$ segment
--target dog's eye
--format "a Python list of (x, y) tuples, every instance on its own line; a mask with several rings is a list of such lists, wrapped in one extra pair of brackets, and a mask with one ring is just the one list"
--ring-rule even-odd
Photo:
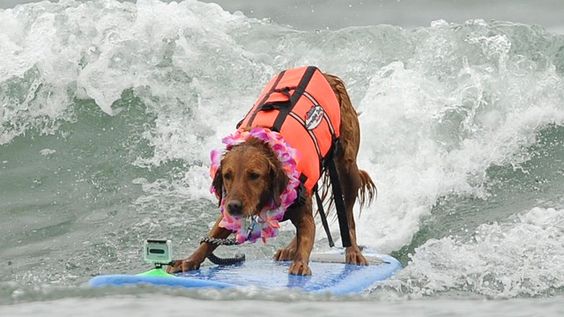
[(227, 173), (223, 175), (223, 178), (226, 180), (231, 180), (232, 176), (232, 175), (231, 173)]
[(253, 180), (257, 180), (260, 176), (261, 175), (255, 172), (249, 172), (249, 179)]

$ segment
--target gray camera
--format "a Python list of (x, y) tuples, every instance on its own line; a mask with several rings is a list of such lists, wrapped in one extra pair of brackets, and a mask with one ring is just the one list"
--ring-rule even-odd
[(172, 261), (172, 244), (171, 240), (159, 239), (147, 239), (144, 244), (144, 258), (145, 262), (154, 264), (156, 266), (169, 265)]

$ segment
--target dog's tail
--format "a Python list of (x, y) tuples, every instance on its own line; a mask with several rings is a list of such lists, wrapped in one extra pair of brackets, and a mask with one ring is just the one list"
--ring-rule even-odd
[(361, 185), (359, 189), (358, 196), (361, 209), (362, 211), (362, 207), (369, 206), (377, 196), (377, 188), (371, 178), (367, 172), (363, 170), (359, 170), (359, 174), (361, 182)]
[[(363, 207), (369, 206), (377, 197), (377, 188), (376, 186), (367, 172), (359, 169), (359, 177), (361, 182), (361, 186), (359, 187), (357, 196), (359, 203), (361, 212)], [(331, 185), (329, 173), (328, 171), (325, 171), (322, 181), (321, 191), (321, 199), (326, 207), (327, 208), (326, 212), (330, 214), (334, 206), (334, 198)]]

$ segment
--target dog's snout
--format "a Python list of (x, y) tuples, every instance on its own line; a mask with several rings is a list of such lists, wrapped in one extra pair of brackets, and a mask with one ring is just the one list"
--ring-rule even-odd
[(231, 215), (235, 216), (239, 216), (242, 215), (243, 208), (242, 203), (240, 200), (230, 200), (228, 203), (228, 211)]

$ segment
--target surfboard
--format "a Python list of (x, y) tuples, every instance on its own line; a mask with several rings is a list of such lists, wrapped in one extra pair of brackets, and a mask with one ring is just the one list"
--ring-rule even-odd
[(314, 293), (330, 293), (336, 295), (358, 294), (364, 292), (377, 283), (386, 280), (402, 268), (400, 262), (391, 256), (374, 254), (365, 256), (369, 262), (369, 266), (361, 266), (345, 264), (342, 254), (313, 254), (310, 260), (310, 267), (313, 273), (311, 276), (297, 276), (287, 274), (291, 262), (281, 262), (270, 260), (249, 260), (240, 264), (225, 266), (204, 266), (197, 270), (182, 273), (168, 274), (163, 269), (156, 269), (136, 275), (103, 275), (92, 278), (88, 284), (92, 287), (121, 286), (147, 285), (172, 287), (225, 289), (252, 287), (270, 290), (280, 290), (291, 289)]

